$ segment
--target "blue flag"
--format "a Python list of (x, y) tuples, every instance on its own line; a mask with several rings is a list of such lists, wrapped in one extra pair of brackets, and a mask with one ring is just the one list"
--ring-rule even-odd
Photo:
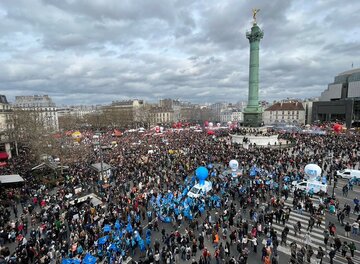
[(323, 184), (327, 184), (327, 177), (325, 176), (322, 177), (322, 182)]
[(101, 245), (105, 244), (107, 242), (108, 236), (103, 236), (105, 237), (101, 237), (98, 241), (98, 244)]
[(140, 241), (138, 243), (139, 247), (142, 252), (144, 252), (146, 249), (144, 242), (141, 238)]
[(257, 174), (256, 167), (252, 167), (250, 170), (250, 175), (251, 177), (255, 177)]
[(84, 258), (82, 263), (85, 264), (96, 264), (97, 260), (97, 258), (93, 256), (89, 253), (88, 252)]
[(121, 225), (119, 221), (120, 220), (116, 220), (115, 225), (115, 227), (118, 231), (121, 227)]
[(128, 223), (127, 228), (126, 226), (126, 230), (128, 233), (132, 233), (133, 232), (133, 228), (131, 224), (132, 223)]
[(79, 264), (82, 262), (78, 259), (63, 259), (62, 262), (62, 264)]
[(111, 226), (109, 225), (105, 225), (103, 229), (103, 232), (110, 232), (111, 230)]
[(108, 247), (108, 251), (114, 250), (112, 251), (117, 251), (118, 249), (116, 245), (116, 244), (113, 243), (109, 245), (111, 246)]

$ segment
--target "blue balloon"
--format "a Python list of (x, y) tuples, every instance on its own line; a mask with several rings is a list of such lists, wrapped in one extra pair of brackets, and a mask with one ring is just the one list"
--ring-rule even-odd
[(202, 166), (200, 167), (198, 167), (195, 172), (196, 175), (200, 185), (204, 185), (205, 181), (208, 176), (208, 169)]

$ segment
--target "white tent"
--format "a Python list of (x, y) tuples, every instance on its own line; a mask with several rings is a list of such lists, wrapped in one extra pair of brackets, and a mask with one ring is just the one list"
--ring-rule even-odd
[(5, 184), (20, 183), (24, 182), (24, 180), (21, 176), (16, 174), (17, 175), (0, 175), (0, 183), (3, 184)]

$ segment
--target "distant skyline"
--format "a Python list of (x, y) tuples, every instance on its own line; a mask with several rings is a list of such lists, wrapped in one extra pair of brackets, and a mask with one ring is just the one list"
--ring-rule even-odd
[(360, 28), (357, 23), (360, 12), (360, 1), (350, 0), (344, 2), (333, 0), (295, 1), (275, 0), (271, 1), (249, 0), (245, 1), (227, 0), (222, 1), (208, 0), (94, 0), (90, 1), (84, 0), (2, 0), (0, 4), (1, 27), (0, 48), (0, 93), (7, 96), (8, 101), (14, 102), (17, 95), (50, 95), (57, 105), (108, 104), (112, 101), (139, 98), (152, 103), (162, 98), (172, 98), (195, 103), (234, 102), (247, 100), (249, 47), (245, 34), (252, 26), (252, 8), (260, 8), (256, 20), (265, 33), (260, 45), (260, 100), (272, 101), (287, 98), (302, 98), (318, 97), (338, 73), (360, 66)]

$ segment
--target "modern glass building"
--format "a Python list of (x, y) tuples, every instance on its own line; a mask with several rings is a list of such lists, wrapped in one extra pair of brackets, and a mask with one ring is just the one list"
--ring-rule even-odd
[(319, 120), (320, 121), (334, 121), (343, 122), (348, 129), (358, 124), (360, 120), (360, 68), (357, 69), (354, 69), (341, 73), (334, 78), (334, 82), (329, 84), (327, 89), (322, 93), (318, 102), (314, 102), (312, 115), (313, 121)]
[(334, 78), (334, 82), (329, 84), (327, 89), (322, 93), (319, 101), (334, 101), (342, 99), (360, 97), (360, 68), (342, 72)]

